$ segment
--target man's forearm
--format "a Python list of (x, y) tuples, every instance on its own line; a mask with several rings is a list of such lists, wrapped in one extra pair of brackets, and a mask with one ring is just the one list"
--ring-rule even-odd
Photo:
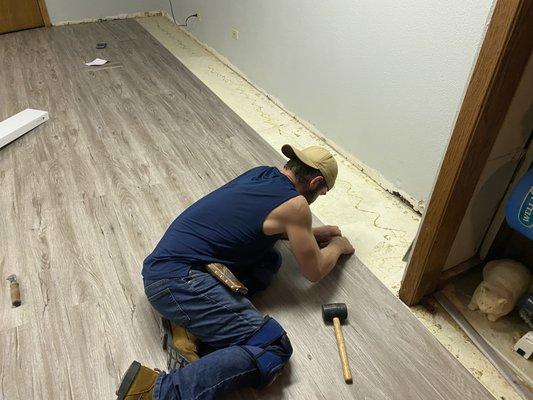
[(337, 245), (332, 243), (325, 247), (320, 250), (321, 254), (321, 260), (319, 268), (320, 270), (320, 280), (324, 277), (333, 269), (342, 253), (341, 249)]
[[(281, 240), (289, 240), (288, 236), (286, 232), (285, 232), (281, 234), (280, 237)], [(316, 228), (312, 228), (313, 232), (313, 235), (315, 236), (315, 240), (316, 238), (315, 232)]]

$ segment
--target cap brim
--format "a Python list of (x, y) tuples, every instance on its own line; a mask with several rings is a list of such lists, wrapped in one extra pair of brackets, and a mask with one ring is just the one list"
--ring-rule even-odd
[(289, 159), (298, 158), (296, 155), (294, 150), (292, 146), (288, 144), (286, 144), (282, 146), (281, 150), (284, 155)]
[(317, 164), (307, 158), (304, 154), (297, 149), (293, 148), (290, 144), (286, 144), (282, 146), (281, 150), (284, 155), (290, 159), (297, 159), (304, 163), (305, 164), (313, 168), (318, 169)]

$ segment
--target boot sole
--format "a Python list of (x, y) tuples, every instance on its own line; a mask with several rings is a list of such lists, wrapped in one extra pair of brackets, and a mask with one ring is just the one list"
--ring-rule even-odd
[(192, 362), (186, 357), (186, 356), (182, 354), (179, 348), (175, 347), (172, 341), (172, 333), (171, 324), (169, 320), (165, 318), (162, 318), (162, 326), (163, 330), (162, 341), (162, 347), (167, 353), (167, 368), (168, 370), (184, 368), (186, 366)]
[(117, 395), (117, 400), (125, 400), (128, 391), (132, 385), (141, 367), (140, 363), (136, 361), (133, 361), (129, 368), (125, 373), (123, 377), (119, 388), (116, 393)]

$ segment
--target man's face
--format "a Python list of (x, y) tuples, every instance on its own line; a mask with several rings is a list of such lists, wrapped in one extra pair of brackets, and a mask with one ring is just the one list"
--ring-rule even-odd
[(328, 190), (323, 177), (317, 177), (310, 181), (306, 188), (302, 191), (301, 196), (302, 194), (310, 205), (321, 195), (325, 195)]

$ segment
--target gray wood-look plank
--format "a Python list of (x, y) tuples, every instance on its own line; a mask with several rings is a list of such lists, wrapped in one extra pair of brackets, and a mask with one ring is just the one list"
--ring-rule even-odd
[[(135, 359), (159, 369), (165, 366), (165, 356), (160, 346), (158, 320), (144, 296), (140, 273), (142, 262), (174, 217), (193, 201), (247, 169), (260, 164), (280, 165), (282, 158), (187, 69), (132, 19), (25, 31), (0, 36), (0, 120), (28, 107), (49, 110), (51, 120), (0, 151), (0, 269), (2, 280), (12, 273), (19, 274), (24, 305), (11, 309), (7, 281), (0, 285), (0, 398), (7, 400), (48, 399), (111, 399), (124, 369)], [(319, 284), (311, 285), (301, 278), (288, 248), (281, 246), (286, 261), (274, 285), (256, 299), (257, 305), (285, 325), (296, 351), (288, 368), (273, 386), (262, 392), (244, 390), (232, 398), (307, 399), (490, 399), (490, 395), (433, 337), (405, 307), (354, 256)], [(344, 329), (355, 382), (350, 387), (343, 382), (332, 328), (321, 321), (320, 304), (334, 300), (348, 303), (350, 320)], [(97, 56), (114, 62), (106, 68), (87, 69), (82, 63)], [(105, 50), (94, 50), (98, 41), (109, 43)]]

